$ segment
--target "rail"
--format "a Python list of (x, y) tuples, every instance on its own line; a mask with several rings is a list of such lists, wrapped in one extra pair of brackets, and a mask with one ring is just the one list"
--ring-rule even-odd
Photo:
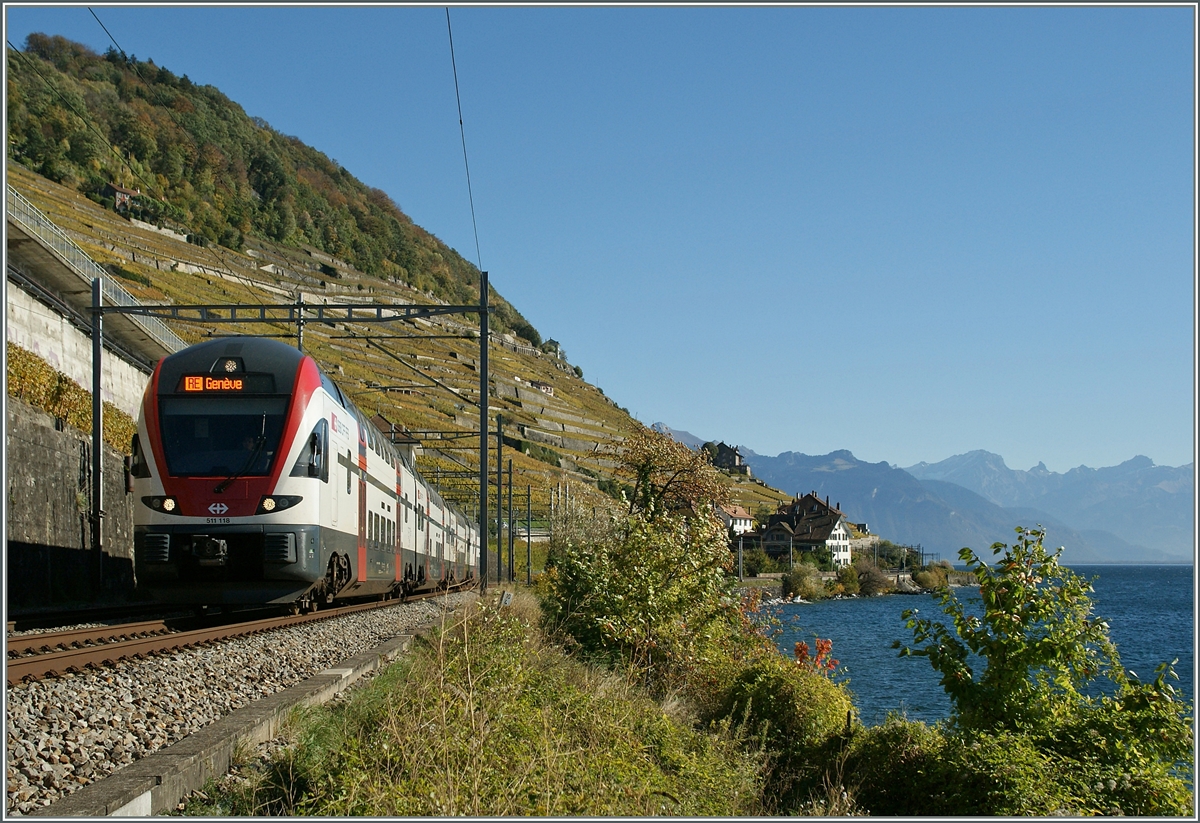
[[(89, 283), (97, 277), (101, 278), (103, 298), (109, 304), (126, 307), (140, 306), (139, 301), (113, 281), (106, 271), (93, 260), (41, 211), (11, 186), (7, 185), (7, 216), (20, 225), (23, 230), (39, 239), (45, 247), (55, 253), (65, 265)], [(185, 342), (171, 331), (162, 320), (152, 317), (133, 317), (133, 321), (148, 335), (169, 352), (179, 351), (186, 346)]]

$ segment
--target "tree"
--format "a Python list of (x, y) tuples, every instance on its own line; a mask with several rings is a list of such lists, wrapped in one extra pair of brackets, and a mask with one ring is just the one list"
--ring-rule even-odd
[[(1107, 633), (1107, 624), (1091, 617), (1091, 584), (1057, 563), (1062, 549), (1048, 555), (1043, 545), (1044, 531), (1018, 528), (1019, 540), (1011, 547), (998, 542), (991, 547), (994, 554), (1005, 553), (995, 567), (989, 567), (968, 547), (959, 554), (979, 581), (984, 615), (975, 615), (947, 589), (939, 597), (944, 612), (953, 619), (953, 632), (941, 622), (919, 617), (914, 609), (902, 613), (920, 646), (902, 650), (901, 656), (925, 656), (941, 675), (941, 684), (954, 702), (956, 722), (970, 727), (1020, 729), (1045, 721), (1062, 708), (1081, 701), (1081, 687), (1101, 672), (1120, 682), (1123, 676), (1116, 650)], [(984, 671), (976, 678), (969, 654), (984, 660)]]
[(727, 492), (704, 450), (694, 452), (668, 436), (639, 425), (637, 429), (625, 442), (621, 464), (617, 470), (618, 477), (628, 480), (634, 489), (628, 503), (630, 514), (642, 513), (651, 520), (665, 512), (685, 512), (696, 515), (715, 504), (725, 504)]
[[(1184, 814), (1191, 810), (1191, 792), (1186, 782), (1193, 765), (1191, 710), (1169, 681), (1175, 677), (1171, 662), (1159, 665), (1154, 682), (1144, 684), (1123, 670), (1106, 622), (1092, 615), (1091, 583), (1058, 564), (1062, 549), (1046, 553), (1043, 530), (1017, 527), (1018, 540), (1012, 547), (998, 542), (991, 549), (1002, 557), (990, 568), (968, 547), (959, 554), (979, 582), (983, 615), (974, 614), (946, 588), (940, 595), (943, 612), (952, 618), (953, 629), (906, 609), (903, 614), (918, 646), (903, 648), (901, 656), (924, 656), (941, 675), (941, 683), (954, 704), (948, 730), (957, 740), (947, 750), (952, 771), (961, 775), (972, 769), (978, 775), (962, 785), (957, 813), (1017, 814), (1033, 778), (1047, 789), (1050, 806), (1090, 814)], [(1103, 675), (1115, 684), (1115, 693), (1106, 695), (1089, 686)], [(1024, 760), (1030, 780), (1012, 781), (1017, 753)], [(972, 659), (983, 660), (983, 672), (973, 670)]]

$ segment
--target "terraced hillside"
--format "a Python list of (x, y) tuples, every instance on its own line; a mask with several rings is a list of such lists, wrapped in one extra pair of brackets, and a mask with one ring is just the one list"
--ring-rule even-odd
[[(397, 282), (370, 276), (316, 249), (291, 248), (248, 237), (242, 251), (193, 245), (179, 235), (127, 219), (10, 161), (8, 180), (138, 299), (150, 303), (293, 303), (301, 294), (305, 303), (372, 302), (399, 304), (435, 304), (442, 301)], [(412, 433), (422, 444), (421, 471), (440, 482), (445, 495), (470, 507), (478, 465), (478, 325), (472, 317), (445, 316), (384, 324), (370, 323), (306, 324), (303, 346), (339, 383), (364, 412)], [(535, 513), (548, 511), (551, 489), (568, 482), (577, 499), (599, 496), (598, 482), (611, 477), (615, 453), (637, 424), (624, 409), (581, 378), (564, 358), (542, 351), (513, 336), (491, 334), (489, 418), (494, 432), (496, 415), (503, 416), (506, 462), (512, 458), (515, 507), (523, 514), (524, 488), (530, 485)], [(188, 343), (232, 333), (294, 335), (295, 328), (281, 324), (209, 324), (178, 322), (171, 326)], [(785, 499), (786, 495), (756, 482), (729, 477), (733, 500), (753, 510)]]

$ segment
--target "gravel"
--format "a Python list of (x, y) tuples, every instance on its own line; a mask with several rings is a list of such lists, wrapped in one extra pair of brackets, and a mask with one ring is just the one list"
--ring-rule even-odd
[(117, 771), (125, 765), (173, 743), (254, 700), (290, 686), (382, 642), (441, 615), (444, 603), (453, 608), (470, 595), (452, 594), (441, 600), (424, 600), (280, 630), (174, 654), (123, 662), (111, 668), (11, 687), (6, 690), (6, 815), (23, 815)]

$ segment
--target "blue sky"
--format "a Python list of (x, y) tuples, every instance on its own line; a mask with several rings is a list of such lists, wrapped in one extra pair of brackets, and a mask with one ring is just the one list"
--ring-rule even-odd
[[(1166, 466), (1193, 461), (1195, 364), (1194, 10), (1190, 8), (802, 7), (761, 8), (451, 8), (482, 263), (497, 288), (596, 385), (638, 417), (770, 454), (848, 449), (861, 459), (907, 466), (981, 448), (1001, 454), (1012, 468), (1114, 465), (1141, 453)], [(419, 224), (476, 262), (443, 7), (159, 7), (92, 5), (123, 50), (220, 89), (255, 116), (323, 151), (367, 184), (385, 190)], [(7, 6), (6, 38), (20, 47), (30, 31), (60, 34), (103, 52), (111, 41), (86, 7)]]

